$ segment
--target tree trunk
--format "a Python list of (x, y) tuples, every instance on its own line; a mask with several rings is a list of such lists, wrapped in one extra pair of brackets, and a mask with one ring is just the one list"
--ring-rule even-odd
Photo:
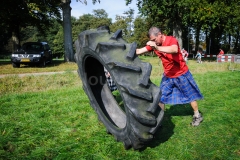
[(199, 38), (201, 26), (197, 26), (196, 31), (196, 37), (195, 42), (196, 40), (195, 50), (195, 52), (196, 54), (199, 49)]
[(238, 47), (239, 36), (239, 34), (240, 36), (239, 31), (237, 31), (237, 36), (235, 38), (235, 42), (234, 49), (236, 50)]
[(70, 6), (71, 0), (62, 0), (62, 5), (63, 17), (63, 21), (64, 37), (64, 52), (65, 50), (64, 57), (64, 61), (67, 62), (74, 62), (73, 46), (72, 36), (71, 19), (71, 8)]
[(12, 43), (11, 52), (15, 52), (18, 48), (19, 50), (19, 45), (20, 47), (19, 43), (20, 45), (19, 38), (18, 39), (19, 35), (17, 33), (13, 32), (12, 32), (12, 38), (11, 39)]
[(175, 36), (178, 41), (180, 48), (181, 50), (183, 46), (182, 37), (182, 29), (180, 23), (179, 25), (177, 21), (173, 27), (173, 36)]
[(209, 44), (210, 40), (209, 36), (210, 37), (208, 34), (208, 30), (207, 29), (205, 30), (206, 42), (205, 40), (206, 46), (206, 53), (209, 54), (210, 54), (210, 42)]

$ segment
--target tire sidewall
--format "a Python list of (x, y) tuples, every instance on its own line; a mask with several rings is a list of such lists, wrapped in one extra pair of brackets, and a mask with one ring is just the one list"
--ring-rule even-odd
[[(77, 60), (77, 62), (82, 79), (82, 84), (83, 82), (84, 89), (87, 95), (90, 100), (91, 105), (93, 108), (97, 113), (99, 118), (106, 127), (109, 132), (119, 138), (129, 134), (128, 132), (129, 122), (129, 117), (128, 119), (129, 114), (125, 113), (126, 115), (126, 126), (123, 128), (118, 128), (118, 127), (114, 125), (107, 119), (105, 115), (102, 111), (95, 98), (93, 94), (87, 81), (87, 78), (85, 73), (81, 73), (85, 71), (85, 60), (90, 57), (92, 57), (99, 61), (102, 65), (108, 69), (108, 66), (103, 65), (105, 64), (101, 57), (90, 50), (86, 48), (82, 50), (80, 61)], [(128, 109), (125, 108), (125, 111), (129, 113)], [(120, 94), (122, 94), (120, 90), (119, 89)], [(118, 85), (117, 82), (116, 85)], [(93, 54), (88, 54), (91, 53)], [(110, 69), (109, 71), (111, 72)], [(123, 100), (124, 102), (124, 99)], [(125, 102), (124, 103), (125, 105)]]

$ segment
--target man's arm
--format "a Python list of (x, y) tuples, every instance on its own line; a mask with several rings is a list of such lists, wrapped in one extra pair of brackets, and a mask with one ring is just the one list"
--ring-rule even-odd
[(178, 53), (178, 46), (177, 45), (165, 46), (157, 46), (155, 42), (151, 41), (149, 41), (148, 40), (147, 45), (155, 47), (156, 49), (157, 50), (161, 52), (170, 53), (168, 54), (173, 54)]
[(157, 46), (156, 48), (158, 51), (167, 53), (172, 54), (178, 53), (178, 49), (177, 45), (173, 45), (171, 46)]
[(136, 49), (136, 54), (139, 55), (144, 53), (149, 52), (146, 47), (144, 47), (142, 48)]

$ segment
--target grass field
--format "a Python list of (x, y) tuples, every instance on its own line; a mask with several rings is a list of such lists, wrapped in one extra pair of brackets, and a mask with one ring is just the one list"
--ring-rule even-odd
[(72, 71), (77, 69), (77, 65), (74, 63), (65, 63), (64, 64), (63, 59), (57, 59), (59, 60), (54, 59), (52, 64), (47, 64), (47, 67), (43, 68), (35, 66), (29, 67), (31, 66), (21, 64), (21, 67), (19, 68), (14, 68), (12, 67), (12, 63), (8, 60), (2, 61), (0, 59), (0, 66), (1, 70), (0, 71), (0, 75), (3, 74), (15, 74), (28, 73), (45, 72), (50, 72), (67, 71)]
[[(240, 72), (234, 71), (228, 71), (229, 63), (220, 63), (204, 61), (202, 65), (193, 60), (189, 60), (188, 65), (200, 89), (204, 96), (204, 99), (198, 102), (200, 110), (203, 114), (204, 120), (199, 127), (193, 127), (189, 125), (192, 119), (192, 108), (188, 105), (181, 105), (173, 106), (167, 105), (162, 128), (158, 131), (155, 138), (146, 149), (139, 151), (129, 150), (125, 150), (122, 143), (116, 142), (113, 136), (107, 133), (103, 124), (98, 121), (96, 114), (90, 105), (87, 97), (82, 88), (81, 81), (76, 73), (70, 72), (77, 69), (76, 64), (59, 62), (45, 68), (29, 67), (25, 66), (22, 68), (12, 68), (10, 62), (0, 62), (0, 74), (11, 74), (8, 76), (0, 79), (0, 159), (8, 160), (57, 159), (64, 160), (68, 159), (85, 160), (172, 160), (180, 159), (178, 160), (235, 160), (240, 159), (240, 116), (239, 112), (240, 100)], [(161, 76), (163, 72), (161, 64), (157, 58), (145, 57), (140, 58), (146, 62), (150, 62), (153, 67), (151, 78), (152, 82), (159, 86)], [(44, 72), (66, 71), (62, 74), (19, 77), (13, 74), (21, 73)]]

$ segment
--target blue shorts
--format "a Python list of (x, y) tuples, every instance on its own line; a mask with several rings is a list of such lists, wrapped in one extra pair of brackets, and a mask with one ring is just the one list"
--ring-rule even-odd
[(174, 78), (169, 78), (164, 75), (163, 76), (160, 86), (160, 90), (162, 94), (160, 100), (161, 103), (166, 104), (184, 104), (189, 103), (193, 101), (203, 99), (203, 97), (197, 85), (190, 72), (191, 71), (187, 71), (186, 73), (178, 77)]

